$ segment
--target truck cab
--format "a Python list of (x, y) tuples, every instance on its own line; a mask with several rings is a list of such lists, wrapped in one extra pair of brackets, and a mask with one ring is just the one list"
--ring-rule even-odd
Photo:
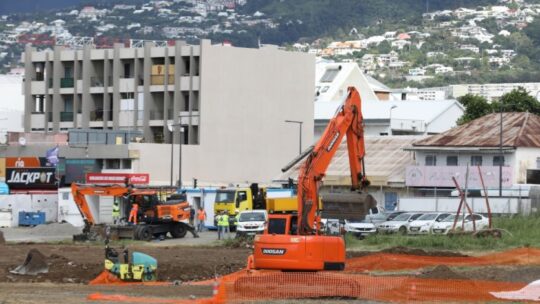
[[(225, 211), (229, 216), (229, 223), (230, 227), (235, 227), (235, 218), (237, 214), (237, 210), (239, 212), (256, 209), (265, 209), (266, 202), (265, 199), (265, 189), (259, 188), (257, 184), (253, 184), (248, 188), (236, 188), (218, 189), (216, 192), (216, 196), (214, 204), (214, 209), (216, 215), (223, 211)], [(217, 224), (216, 218), (215, 220), (216, 226)]]

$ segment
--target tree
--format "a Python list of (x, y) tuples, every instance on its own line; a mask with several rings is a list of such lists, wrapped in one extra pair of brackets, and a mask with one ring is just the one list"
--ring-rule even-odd
[(502, 96), (499, 101), (492, 103), (492, 107), (494, 111), (500, 111), (501, 105), (502, 102), (502, 110), (505, 112), (529, 112), (540, 115), (540, 102), (536, 98), (532, 96), (522, 87), (519, 87)]
[(459, 126), (460, 125), (466, 123), (483, 116), (492, 112), (492, 107), (484, 97), (477, 95), (471, 94), (467, 94), (458, 98), (458, 101), (465, 107), (465, 111), (462, 117), (459, 118), (457, 122)]

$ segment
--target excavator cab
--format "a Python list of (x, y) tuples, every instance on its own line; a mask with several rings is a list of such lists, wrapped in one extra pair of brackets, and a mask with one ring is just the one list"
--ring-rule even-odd
[(268, 234), (272, 234), (289, 235), (297, 233), (297, 215), (285, 214), (270, 214), (268, 224), (265, 233)]

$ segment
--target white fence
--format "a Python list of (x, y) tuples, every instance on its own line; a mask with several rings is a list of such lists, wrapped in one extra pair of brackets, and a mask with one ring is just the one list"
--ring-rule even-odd
[[(459, 197), (442, 198), (431, 197), (427, 198), (421, 197), (419, 198), (400, 198), (397, 207), (397, 211), (414, 211), (437, 212), (456, 212), (459, 205), (460, 199)], [(489, 201), (491, 212), (497, 214), (516, 214), (518, 213), (527, 215), (531, 213), (531, 200), (528, 198), (518, 198), (514, 197), (510, 198), (505, 198), (491, 197)], [(479, 213), (487, 213), (486, 203), (484, 197), (476, 197), (472, 198), (467, 198), (467, 202), (473, 211)]]

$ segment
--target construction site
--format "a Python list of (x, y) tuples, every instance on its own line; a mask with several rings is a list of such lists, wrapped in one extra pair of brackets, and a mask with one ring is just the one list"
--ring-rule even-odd
[[(294, 196), (270, 198), (271, 188), (254, 185), (216, 189), (212, 213), (208, 215), (201, 205), (189, 203), (188, 193), (181, 189), (164, 194), (153, 187), (136, 187), (129, 176), (112, 184), (91, 184), (71, 183), (70, 194), (84, 224), (79, 229), (68, 223), (36, 223), (40, 213), (29, 213), (19, 218), (19, 225), (27, 223), (28, 228), (3, 228), (0, 247), (0, 297), (4, 303), (182, 303), (310, 302), (335, 303), (354, 301), (365, 303), (538, 301), (540, 296), (540, 250), (534, 237), (540, 221), (536, 215), (493, 218), (488, 197), (483, 203), (487, 212), (479, 215), (470, 202), (468, 184), (469, 174), (475, 171), (486, 194), (481, 167), (467, 169), (464, 187), (456, 178), (452, 178), (460, 202), (452, 212), (404, 211), (386, 212), (367, 189), (370, 183), (365, 167), (364, 157), (366, 153), (360, 95), (354, 87), (349, 87), (347, 97), (315, 145), (293, 160), (284, 171), (294, 168), (298, 178), (287, 186), (295, 189)], [(349, 190), (321, 191), (321, 182), (342, 142), (346, 140), (350, 185)], [(101, 223), (104, 211), (96, 197), (109, 199), (111, 222)], [(205, 229), (207, 218), (217, 226), (217, 232)], [(400, 242), (405, 246), (390, 246), (391, 242)], [(449, 244), (460, 249), (448, 251)]]

